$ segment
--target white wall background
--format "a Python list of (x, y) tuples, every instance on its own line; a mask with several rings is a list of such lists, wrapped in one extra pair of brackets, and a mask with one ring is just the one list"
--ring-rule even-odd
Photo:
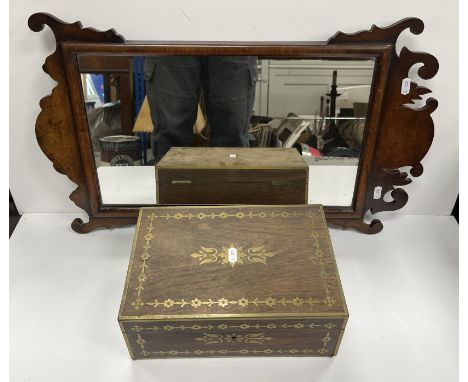
[(422, 19), (426, 26), (422, 35), (414, 36), (407, 30), (401, 36), (397, 46), (407, 45), (411, 50), (429, 52), (438, 58), (440, 65), (439, 73), (433, 80), (417, 82), (430, 88), (440, 104), (433, 116), (436, 128), (434, 141), (431, 149), (423, 161), (424, 173), (406, 188), (410, 196), (409, 203), (398, 213), (449, 215), (458, 193), (458, 1), (447, 0), (442, 3), (438, 0), (395, 0), (384, 2), (369, 0), (347, 2), (332, 0), (322, 2), (303, 0), (272, 1), (268, 0), (196, 0), (142, 0), (138, 1), (92, 0), (68, 1), (46, 0), (16, 0), (10, 3), (10, 187), (20, 212), (70, 212), (79, 210), (67, 197), (76, 186), (64, 176), (57, 173), (38, 147), (34, 132), (35, 121), (40, 109), (38, 105), (41, 98), (51, 92), (55, 84), (41, 69), (44, 59), (55, 50), (54, 36), (47, 26), (41, 33), (33, 33), (27, 26), (27, 19), (33, 13), (41, 11), (50, 13), (67, 22), (81, 21), (84, 26), (104, 30), (113, 28), (128, 40), (194, 40), (309, 41), (326, 40), (338, 30), (349, 33), (367, 29), (374, 23), (380, 26), (387, 26), (405, 17), (414, 16)]

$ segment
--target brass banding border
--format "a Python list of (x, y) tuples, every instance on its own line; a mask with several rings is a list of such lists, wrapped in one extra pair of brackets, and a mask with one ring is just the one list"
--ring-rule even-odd
[(250, 313), (228, 314), (197, 314), (175, 315), (123, 315), (119, 316), (119, 319), (124, 320), (138, 321), (159, 320), (186, 320), (190, 321), (192, 319), (210, 319), (215, 320), (219, 319), (230, 320), (240, 320), (248, 318), (256, 319), (257, 318), (270, 318), (299, 319), (313, 318), (314, 319), (325, 319), (335, 318), (339, 319), (348, 317), (348, 314), (343, 312), (333, 313), (328, 312), (326, 313), (293, 313), (295, 314), (287, 313), (256, 313), (248, 314)]
[[(337, 284), (343, 308), (346, 313), (346, 317), (348, 317), (348, 311), (346, 302), (343, 291), (341, 280), (339, 276), (339, 273), (331, 241), (330, 235), (328, 229), (326, 232), (327, 237), (327, 241), (329, 249), (331, 255), (330, 255), (335, 272)], [(324, 226), (327, 226), (326, 218), (323, 210), (322, 208), (320, 212)], [(346, 324), (347, 319), (344, 323)]]
[(119, 325), (121, 330), (124, 337), (125, 343), (129, 352), (130, 355), (132, 359), (135, 359), (131, 345), (128, 337), (127, 332), (125, 332), (123, 324), (120, 320), (119, 323)]
[(348, 318), (349, 317), (346, 317), (343, 322), (343, 324), (339, 335), (338, 338), (333, 355), (334, 356), (336, 355), (340, 347), (341, 343), (344, 333), (347, 324)]

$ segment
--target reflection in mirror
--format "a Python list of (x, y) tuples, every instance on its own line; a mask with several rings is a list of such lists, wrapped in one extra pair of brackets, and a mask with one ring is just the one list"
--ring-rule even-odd
[(156, 203), (156, 186), (154, 165), (173, 146), (242, 147), (295, 147), (309, 166), (309, 203), (318, 203), (327, 206), (348, 206), (352, 204), (359, 159), (364, 134), (375, 60), (324, 60), (320, 59), (286, 60), (260, 59), (256, 57), (224, 56), (163, 56), (139, 57), (103, 55), (79, 55), (78, 59), (90, 135), (99, 182), (102, 205), (150, 205)]

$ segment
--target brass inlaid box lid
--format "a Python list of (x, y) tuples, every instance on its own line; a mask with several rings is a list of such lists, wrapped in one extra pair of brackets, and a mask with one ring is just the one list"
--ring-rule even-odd
[(176, 168), (192, 169), (283, 169), (281, 168), (306, 170), (309, 168), (295, 148), (243, 148), (235, 147), (231, 148), (181, 147), (172, 147), (158, 163), (156, 167), (161, 169), (165, 168), (178, 169)]
[(120, 320), (139, 319), (143, 320), (200, 318), (275, 317), (301, 318), (308, 317), (344, 317), (348, 315), (322, 206), (318, 205), (291, 205), (285, 206), (160, 207), (141, 209), (135, 235), (132, 253), (119, 315)]

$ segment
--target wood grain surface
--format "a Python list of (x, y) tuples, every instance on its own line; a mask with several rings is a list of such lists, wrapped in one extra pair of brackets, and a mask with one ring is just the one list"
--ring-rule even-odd
[(221, 147), (172, 147), (158, 163), (156, 167), (161, 168), (204, 169), (303, 169), (307, 169), (307, 165), (302, 159), (298, 151), (294, 148), (247, 148), (231, 147), (227, 148)]
[(156, 173), (157, 201), (161, 204), (188, 205), (213, 204), (263, 204), (267, 205), (290, 204), (302, 204), (307, 203), (307, 193), (308, 167), (296, 149), (263, 148), (182, 148), (172, 148), (156, 166)]

